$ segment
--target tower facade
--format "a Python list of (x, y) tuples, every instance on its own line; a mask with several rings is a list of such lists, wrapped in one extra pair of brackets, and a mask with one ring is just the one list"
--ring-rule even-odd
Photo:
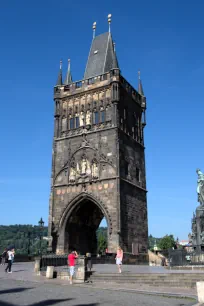
[(97, 247), (96, 232), (102, 219), (105, 217), (108, 229), (108, 252), (114, 252), (119, 244), (126, 251), (136, 254), (147, 251), (148, 236), (147, 213), (144, 135), (146, 102), (140, 78), (138, 91), (134, 89), (121, 74), (111, 34), (110, 31), (93, 38), (83, 80), (76, 82), (72, 81), (70, 65), (69, 61), (67, 74), (63, 84), (61, 64), (57, 83), (54, 89), (55, 117), (52, 161), (51, 192), (49, 210), (49, 236), (52, 236), (52, 249), (58, 253), (65, 253), (74, 248), (83, 254), (87, 252), (95, 253)]

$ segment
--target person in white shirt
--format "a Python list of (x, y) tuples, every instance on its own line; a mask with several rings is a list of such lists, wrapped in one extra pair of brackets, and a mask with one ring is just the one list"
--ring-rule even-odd
[(6, 273), (8, 270), (8, 273), (12, 273), (11, 269), (14, 257), (15, 251), (16, 250), (12, 249), (7, 252), (8, 260), (8, 264), (5, 270)]

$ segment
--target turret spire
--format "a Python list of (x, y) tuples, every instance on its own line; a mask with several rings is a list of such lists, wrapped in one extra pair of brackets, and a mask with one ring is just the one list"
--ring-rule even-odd
[(93, 40), (95, 38), (96, 26), (96, 22), (94, 22), (93, 25)]
[(110, 14), (109, 13), (108, 18), (109, 30), (109, 34), (111, 32), (111, 28), (110, 27), (111, 23), (111, 19), (112, 15)]
[(142, 84), (140, 75), (140, 71), (138, 71), (138, 82), (139, 80), (138, 87), (138, 91), (140, 95), (144, 96), (144, 93)]
[(70, 59), (68, 59), (68, 67), (66, 77), (64, 83), (64, 85), (68, 85), (72, 83), (71, 69), (70, 66)]
[(62, 85), (62, 60), (60, 60), (60, 67), (58, 76), (56, 84), (56, 86), (58, 86)]

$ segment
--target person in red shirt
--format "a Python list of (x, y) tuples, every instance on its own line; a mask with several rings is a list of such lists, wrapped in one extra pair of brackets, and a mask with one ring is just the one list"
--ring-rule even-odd
[(78, 255), (76, 251), (72, 251), (68, 256), (68, 262), (70, 273), (70, 284), (74, 283), (72, 282), (74, 281), (72, 281), (75, 270), (75, 259), (78, 258)]

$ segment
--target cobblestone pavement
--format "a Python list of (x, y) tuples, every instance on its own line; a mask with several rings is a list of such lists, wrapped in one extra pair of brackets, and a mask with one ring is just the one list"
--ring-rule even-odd
[[(43, 277), (35, 276), (33, 273), (33, 263), (17, 263), (13, 265), (13, 274), (8, 274), (4, 272), (4, 267), (0, 265), (0, 306), (36, 306), (57, 305), (61, 306), (65, 305), (70, 306), (98, 306), (102, 305), (107, 306), (111, 305), (124, 306), (135, 305), (140, 306), (170, 306), (195, 305), (195, 300), (176, 298), (170, 297), (172, 298), (152, 295), (141, 294), (133, 290), (131, 293), (131, 286), (123, 286), (114, 284), (110, 285), (98, 284), (97, 286), (91, 285), (76, 285), (70, 286), (68, 282), (55, 279), (51, 280), (47, 280)], [(146, 288), (141, 287), (139, 288), (149, 290)]]
[(169, 298), (165, 297), (144, 295), (135, 293), (131, 293), (116, 291), (109, 291), (100, 289), (84, 288), (76, 286), (54, 284), (43, 283), (45, 284), (9, 279), (10, 274), (7, 279), (1, 280), (0, 285), (0, 306), (50, 306), (48, 305), (68, 306), (108, 306), (114, 305), (121, 306), (131, 306), (135, 305), (142, 306), (175, 306), (194, 305), (195, 301), (184, 299)]

